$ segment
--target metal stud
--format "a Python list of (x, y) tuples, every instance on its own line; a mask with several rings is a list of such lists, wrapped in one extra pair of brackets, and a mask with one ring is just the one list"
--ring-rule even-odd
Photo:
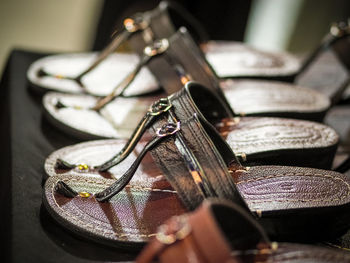
[(80, 164), (77, 166), (79, 170), (87, 170), (89, 168), (87, 164)]
[(87, 198), (91, 196), (91, 194), (87, 192), (79, 192), (79, 196), (83, 198)]

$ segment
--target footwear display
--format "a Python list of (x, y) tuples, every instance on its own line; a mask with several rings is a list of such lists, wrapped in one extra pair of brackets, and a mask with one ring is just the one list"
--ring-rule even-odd
[[(2, 73), (0, 105), (2, 175), (0, 179), (2, 262), (136, 262), (143, 263), (154, 262), (305, 263), (350, 262), (350, 105), (346, 96), (350, 85), (350, 21), (333, 23), (329, 27), (329, 21), (346, 21), (344, 10), (339, 18), (332, 15), (341, 6), (346, 10), (347, 4), (322, 4), (316, 9), (293, 3), (286, 19), (273, 20), (288, 7), (280, 2), (273, 17), (262, 3), (255, 1), (229, 3), (185, 2), (158, 1), (156, 7), (152, 1), (138, 2), (103, 1), (93, 50), (99, 50), (111, 28), (115, 29), (110, 43), (101, 51), (53, 54), (21, 50), (12, 51)], [(257, 14), (275, 23), (279, 29), (278, 33), (290, 50), (304, 50), (294, 47), (295, 42), (309, 52), (304, 54), (264, 51), (242, 42), (245, 34), (259, 36)], [(79, 27), (79, 16), (70, 21), (59, 21), (62, 25), (77, 26), (78, 34), (86, 34), (84, 27), (94, 28), (94, 24), (84, 20)], [(272, 26), (259, 41), (276, 40), (270, 33), (278, 29)], [(98, 3), (90, 12), (98, 17)], [(37, 35), (28, 30), (27, 35), (35, 40)], [(47, 18), (53, 13), (42, 7)], [(37, 17), (42, 25), (52, 23)], [(314, 43), (320, 43), (313, 51), (309, 49)], [(69, 31), (64, 30), (68, 45)], [(89, 8), (84, 6), (80, 11), (86, 13)], [(300, 28), (307, 28), (313, 25), (312, 32)], [(70, 50), (80, 50), (72, 44)], [(264, 33), (266, 23), (261, 23)], [(316, 38), (326, 33), (322, 40)], [(47, 41), (53, 36), (45, 35)], [(17, 19), (21, 23), (25, 16)]]

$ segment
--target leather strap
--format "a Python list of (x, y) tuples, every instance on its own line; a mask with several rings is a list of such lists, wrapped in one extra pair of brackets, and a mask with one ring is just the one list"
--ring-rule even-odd
[(211, 66), (206, 60), (202, 52), (186, 29), (187, 28), (181, 27), (178, 31), (169, 38), (169, 46), (167, 52), (149, 62), (147, 66), (163, 88), (168, 94), (172, 94), (180, 90), (186, 82), (193, 80), (197, 81), (211, 90), (221, 99), (227, 109), (229, 109), (233, 115), (233, 112), (220, 87), (219, 80)]
[(150, 108), (139, 123), (128, 141), (120, 152), (115, 155), (108, 161), (94, 168), (98, 169), (100, 171), (106, 171), (112, 167), (118, 164), (126, 158), (133, 150), (136, 146), (139, 141), (146, 131), (159, 117), (161, 115), (167, 112), (172, 106), (171, 102), (166, 98), (162, 98), (156, 102), (152, 104)]
[[(233, 179), (228, 173), (227, 164), (228, 160), (232, 161), (236, 161), (233, 153), (229, 147), (211, 126), (199, 117), (195, 115), (190, 119), (182, 122), (182, 128), (180, 133), (161, 144), (157, 145), (151, 152), (153, 158), (158, 167), (163, 171), (163, 174), (177, 192), (179, 196), (188, 209), (193, 210), (206, 198), (211, 197), (218, 197), (231, 200), (239, 204), (244, 207), (249, 211), (248, 207), (245, 203), (235, 185)], [(221, 141), (220, 150), (216, 148), (213, 141)], [(214, 138), (212, 141), (207, 132), (208, 130)], [(220, 151), (221, 149), (227, 156), (221, 156)], [(210, 188), (208, 191), (205, 187), (207, 184)], [(204, 185), (204, 191), (200, 188)], [(225, 161), (222, 157), (226, 158)]]
[[(263, 262), (272, 251), (269, 241), (261, 227), (247, 214), (239, 207), (226, 201), (212, 200), (204, 202), (197, 210), (192, 213), (178, 217), (172, 218), (159, 228), (157, 234), (143, 250), (137, 258), (135, 262), (142, 263), (152, 262), (156, 259), (160, 262), (192, 262), (191, 259), (197, 259), (197, 262), (206, 262), (210, 263), (219, 262), (253, 262), (253, 259)], [(239, 230), (244, 226), (244, 231)], [(224, 231), (229, 228), (230, 232)], [(261, 252), (266, 253), (263, 257)]]

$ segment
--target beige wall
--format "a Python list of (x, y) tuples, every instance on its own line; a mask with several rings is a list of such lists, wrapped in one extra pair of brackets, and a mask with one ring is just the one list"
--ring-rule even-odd
[(253, 0), (252, 7), (249, 17), (244, 41), (256, 47), (268, 50), (285, 50), (297, 53), (304, 53), (314, 49), (329, 30), (330, 24), (335, 21), (340, 21), (345, 18), (349, 13), (349, 0)]
[(0, 75), (9, 53), (14, 47), (40, 51), (81, 51), (88, 50), (91, 46), (94, 39), (94, 35), (103, 2), (102, 0), (0, 0)]

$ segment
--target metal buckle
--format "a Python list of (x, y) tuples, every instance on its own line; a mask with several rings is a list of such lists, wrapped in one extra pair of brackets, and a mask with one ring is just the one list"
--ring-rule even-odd
[(172, 105), (168, 99), (169, 98), (162, 98), (155, 102), (151, 105), (151, 106), (148, 111), (150, 114), (151, 115), (155, 116), (167, 111), (172, 107)]
[(141, 30), (143, 30), (149, 26), (149, 20), (145, 19), (145, 18), (142, 14), (138, 14), (130, 18), (126, 18), (123, 23), (125, 28), (127, 31), (132, 33)]
[(189, 235), (191, 231), (191, 227), (188, 223), (187, 220), (187, 216), (183, 215), (181, 216), (173, 217), (172, 220), (175, 224), (175, 229), (171, 229), (170, 226), (165, 224), (160, 226), (156, 235), (156, 239), (160, 242), (167, 245), (173, 244), (175, 242), (183, 239)]
[(158, 129), (156, 133), (158, 137), (163, 137), (174, 134), (175, 133), (180, 130), (180, 122), (176, 122), (178, 123), (168, 123), (163, 125), (162, 127)]
[(349, 23), (341, 22), (337, 23), (334, 23), (331, 25), (330, 32), (334, 37), (341, 37), (347, 34), (350, 34), (350, 27)]
[(160, 54), (166, 51), (169, 46), (169, 41), (166, 39), (161, 39), (153, 42), (152, 45), (146, 46), (144, 49), (144, 54), (150, 57), (152, 57), (156, 55)]

